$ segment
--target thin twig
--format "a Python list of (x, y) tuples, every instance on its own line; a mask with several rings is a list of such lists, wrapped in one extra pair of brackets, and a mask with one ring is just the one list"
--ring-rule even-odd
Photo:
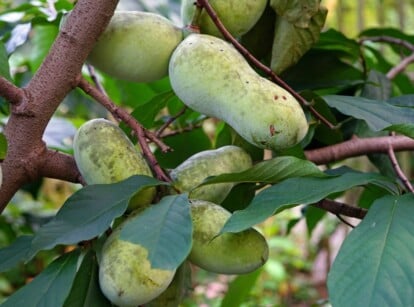
[(93, 82), (98, 89), (99, 90), (105, 95), (108, 96), (104, 88), (98, 78), (96, 74), (95, 70), (93, 66), (89, 64), (86, 65), (86, 66), (88, 70), (90, 76)]
[(362, 43), (366, 41), (381, 42), (385, 42), (400, 45), (413, 52), (414, 52), (414, 44), (412, 44), (409, 42), (408, 41), (393, 37), (384, 35), (382, 36), (373, 36), (361, 37), (359, 41)]
[(249, 61), (255, 66), (261, 70), (270, 77), (272, 81), (278, 84), (286, 90), (296, 99), (304, 106), (307, 107), (314, 116), (331, 129), (336, 127), (327, 119), (317, 112), (315, 108), (280, 78), (267, 66), (262, 63), (257, 59), (242, 45), (235, 39), (225, 27), (218, 17), (208, 0), (197, 0), (197, 5), (204, 8), (212, 20), (223, 35), (227, 40), (231, 42), (236, 49)]
[[(388, 156), (390, 160), (394, 170), (397, 175), (406, 187), (411, 193), (414, 193), (414, 189), (407, 177), (406, 177), (399, 164), (394, 151), (392, 144), (389, 144), (388, 149)], [(392, 133), (392, 136), (394, 136), (394, 133)]]
[(178, 113), (173, 116), (169, 117), (167, 121), (156, 131), (155, 136), (159, 138), (164, 131), (164, 130), (168, 128), (168, 126), (172, 123), (178, 118), (182, 115), (184, 114), (187, 109), (187, 106), (184, 106)]
[(384, 137), (360, 138), (356, 138), (336, 144), (316, 149), (306, 150), (305, 153), (306, 158), (316, 164), (320, 165), (342, 160), (348, 158), (375, 153), (382, 153), (387, 154), (390, 143), (395, 151), (414, 150), (414, 140), (405, 136), (382, 136)]
[(182, 128), (178, 130), (167, 132), (163, 133), (161, 136), (162, 138), (166, 138), (179, 134), (186, 132), (190, 132), (194, 130), (195, 129), (200, 128), (203, 126), (200, 124), (195, 124), (197, 125), (193, 125)]
[[(128, 112), (123, 109), (118, 107), (106, 96), (95, 87), (90, 84), (87, 80), (81, 77), (78, 85), (84, 92), (88, 94), (104, 106), (114, 117), (119, 118), (129, 126), (133, 130), (137, 137), (142, 150), (145, 157), (150, 164), (155, 173), (156, 177), (160, 180), (170, 182), (171, 180), (167, 174), (163, 170), (158, 163), (158, 162), (149, 147), (147, 142), (147, 138), (149, 135), (154, 136), (151, 134), (146, 133), (146, 132), (142, 125), (137, 122), (135, 118), (131, 116)], [(163, 146), (168, 147), (167, 144)]]
[(320, 208), (329, 212), (336, 215), (342, 215), (355, 218), (362, 219), (364, 218), (367, 212), (367, 210), (363, 208), (358, 207), (349, 205), (344, 203), (327, 199), (323, 199), (317, 203), (313, 204), (313, 206)]
[(409, 56), (408, 56), (401, 60), (402, 61), (388, 71), (386, 75), (388, 79), (392, 80), (393, 79), (400, 73), (405, 70), (407, 66), (414, 62), (414, 52)]
[(337, 214), (336, 213), (336, 217), (342, 222), (348, 226), (352, 228), (354, 228), (356, 227), (344, 219), (341, 215)]

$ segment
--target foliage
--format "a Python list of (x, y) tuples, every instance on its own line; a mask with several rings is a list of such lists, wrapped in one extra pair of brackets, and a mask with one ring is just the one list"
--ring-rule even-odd
[[(202, 185), (229, 182), (237, 183), (222, 205), (233, 213), (221, 232), (238, 232), (255, 226), (261, 228), (271, 247), (271, 258), (263, 268), (250, 274), (227, 278), (223, 283), (229, 284), (228, 293), (222, 295), (222, 306), (257, 305), (271, 299), (270, 304), (289, 304), (283, 297), (288, 274), (308, 273), (319, 249), (306, 260), (300, 259), (298, 247), (285, 237), (301, 220), (306, 222), (308, 242), (318, 225), (325, 225), (325, 234), (328, 238), (341, 224), (328, 218), (320, 204), (325, 200), (332, 201), (329, 210), (337, 216), (346, 215), (342, 202), (353, 201), (351, 209), (367, 210), (364, 218), (349, 234), (341, 247), (330, 271), (327, 282), (328, 298), (306, 293), (304, 300), (326, 299), (334, 306), (380, 306), (408, 305), (413, 302), (414, 288), (412, 206), (414, 197), (404, 173), (409, 177), (413, 174), (412, 156), (394, 155), (394, 150), (413, 149), (410, 138), (414, 138), (413, 83), (409, 67), (397, 74), (390, 71), (401, 64), (401, 60), (413, 52), (414, 36), (393, 28), (372, 28), (364, 31), (354, 40), (333, 29), (321, 31), (319, 39), (298, 34), (302, 50), (292, 58), (291, 52), (278, 53), (269, 45), (258, 53), (252, 48), (247, 48), (265, 65), (274, 68), (275, 61), (280, 61), (277, 70), (281, 78), (310, 103), (304, 108), (310, 127), (307, 137), (295, 147), (275, 152), (259, 149), (247, 143), (229, 125), (187, 108), (173, 92), (168, 77), (151, 83), (136, 83), (119, 80), (98, 71), (92, 73), (85, 67), (82, 75), (89, 80), (96, 77), (116, 106), (126, 110), (146, 129), (152, 131), (174, 151), (166, 153), (155, 146), (151, 148), (161, 168), (168, 170), (174, 168), (195, 153), (231, 144), (244, 148), (252, 157), (255, 165), (248, 170), (207, 178)], [(123, 239), (145, 246), (155, 267), (176, 269), (187, 256), (191, 247), (191, 221), (186, 194), (176, 194), (170, 183), (144, 176), (133, 176), (119, 183), (84, 186), (67, 183), (57, 184), (42, 178), (23, 186), (10, 202), (0, 219), (0, 291), (5, 306), (56, 306), (111, 306), (99, 290), (97, 274), (101, 247), (107, 236), (106, 231), (122, 222), (130, 199), (140, 190), (149, 186), (156, 186), (159, 192), (154, 206), (122, 232)], [(52, 11), (45, 1), (33, 1), (15, 6), (6, 6), (0, 15), (0, 75), (18, 87), (24, 87), (40, 68), (58, 34), (62, 16), (74, 7), (73, 1), (57, 0)], [(48, 147), (72, 155), (72, 139), (77, 127), (89, 119), (109, 116), (108, 111), (77, 87), (67, 95), (54, 114), (43, 137)], [(158, 6), (148, 1), (137, 1), (133, 8), (156, 12), (178, 22), (179, 1), (157, 1)], [(378, 144), (374, 149), (361, 146), (360, 154), (368, 160), (347, 159), (347, 147), (334, 147), (361, 138), (371, 139)], [(390, 136), (388, 145), (380, 145), (380, 138), (391, 134), (406, 135), (405, 146), (394, 147)], [(11, 112), (9, 104), (0, 96), (0, 123), (3, 128)], [(0, 127), (0, 162), (5, 159), (8, 147), (6, 138)], [(202, 283), (217, 277), (196, 269), (195, 278)], [(275, 39), (290, 39), (279, 25), (273, 32)], [(338, 150), (320, 168), (319, 158), (330, 151)], [(190, 307), (200, 299), (195, 293), (182, 303)], [(120, 125), (136, 144), (137, 138), (125, 122)], [(299, 207), (303, 209), (300, 216), (288, 215)], [(260, 300), (259, 291), (270, 293)], [(276, 41), (273, 48), (281, 48), (281, 41)], [(386, 38), (377, 43), (378, 35)], [(332, 123), (329, 128), (323, 119)], [(389, 47), (384, 53), (382, 45)]]

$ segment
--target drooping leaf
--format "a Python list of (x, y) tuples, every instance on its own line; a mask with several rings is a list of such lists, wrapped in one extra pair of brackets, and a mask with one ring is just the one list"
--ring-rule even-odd
[(328, 286), (331, 305), (336, 306), (410, 306), (414, 301), (414, 251), (414, 245), (410, 243), (414, 241), (414, 222), (412, 218), (414, 214), (414, 197), (412, 193), (399, 196), (386, 196), (376, 200), (361, 223), (348, 235), (341, 247), (328, 276)]
[(387, 102), (395, 106), (404, 107), (414, 107), (414, 94), (406, 94), (408, 95), (403, 95), (390, 98)]
[(34, 236), (30, 235), (23, 235), (18, 237), (13, 243), (6, 247), (0, 249), (0, 272), (4, 272), (14, 267), (20, 263), (26, 261), (31, 247), (31, 242)]
[[(385, 130), (392, 130), (397, 129), (402, 132), (411, 137), (414, 137), (413, 131), (414, 125), (414, 109), (411, 108), (399, 107), (394, 106), (384, 101), (374, 100), (358, 97), (334, 95), (330, 95), (322, 97), (331, 107), (335, 108), (342, 113), (365, 121), (372, 130), (376, 131)], [(404, 127), (400, 125), (404, 123)]]
[(361, 96), (365, 98), (377, 100), (386, 100), (390, 98), (392, 91), (392, 87), (390, 79), (387, 78), (385, 74), (375, 70), (370, 70), (367, 77), (367, 81), (362, 90)]
[(75, 250), (58, 258), (54, 261), (32, 281), (17, 291), (2, 304), (3, 307), (14, 307), (18, 306), (33, 307), (39, 307), (62, 306), (70, 290), (76, 274), (79, 251)]
[(190, 213), (190, 209), (187, 194), (178, 194), (180, 195), (167, 196), (162, 199), (158, 204), (148, 207), (141, 213), (130, 219), (123, 227), (120, 234), (120, 239), (144, 246), (148, 251), (148, 259), (151, 263), (153, 268), (168, 269), (168, 270), (175, 269), (181, 264), (190, 252), (192, 241), (192, 225)]
[(305, 213), (305, 217), (308, 233), (309, 237), (310, 236), (317, 225), (326, 214), (326, 211), (316, 207), (312, 206), (307, 206), (306, 209)]
[(311, 47), (319, 38), (320, 32), (324, 25), (327, 14), (327, 9), (320, 7), (319, 11), (311, 17), (309, 24), (305, 27), (299, 27), (288, 20), (283, 16), (279, 16), (276, 18), (272, 50), (271, 65), (272, 72), (279, 74), (297, 62)]
[(281, 16), (296, 26), (303, 28), (308, 27), (311, 19), (315, 14), (317, 14), (320, 7), (320, 0), (270, 0), (270, 6), (274, 9), (278, 16)]
[(128, 205), (129, 200), (137, 193), (146, 187), (165, 184), (153, 178), (147, 176), (135, 175), (123, 181), (112, 184), (103, 184), (87, 186), (73, 194), (64, 204), (53, 219), (38, 230), (33, 239), (30, 254), (30, 258), (40, 250), (49, 249), (59, 244), (75, 244), (81, 241), (91, 239), (103, 233), (110, 225), (115, 218), (121, 216), (125, 211)]
[(2, 133), (0, 133), (0, 160), (4, 159), (6, 155), (8, 146), (7, 144), (7, 140), (4, 134)]
[(336, 176), (328, 177), (308, 177), (290, 178), (268, 188), (257, 194), (250, 204), (246, 209), (234, 212), (230, 219), (226, 223), (221, 232), (238, 232), (249, 228), (263, 221), (274, 214), (293, 206), (311, 204), (319, 201), (334, 193), (341, 192), (356, 186), (361, 186), (369, 184), (373, 184), (381, 187), (390, 193), (397, 194), (398, 190), (394, 183), (387, 178), (375, 173), (365, 173), (341, 169), (337, 169)]
[(64, 303), (63, 307), (111, 307), (112, 305), (104, 296), (100, 289), (98, 280), (99, 270), (95, 254), (92, 250), (89, 250), (83, 259), (72, 285), (72, 288), (67, 298)]
[(275, 183), (291, 177), (302, 177), (307, 176), (322, 177), (327, 176), (317, 166), (308, 160), (304, 160), (291, 156), (283, 156), (264, 161), (258, 163), (246, 171), (230, 174), (222, 174), (205, 180), (202, 185), (207, 184), (226, 182), (252, 182)]
[(229, 285), (229, 288), (221, 303), (221, 307), (237, 307), (243, 304), (256, 283), (262, 271), (261, 268), (250, 273), (237, 276)]

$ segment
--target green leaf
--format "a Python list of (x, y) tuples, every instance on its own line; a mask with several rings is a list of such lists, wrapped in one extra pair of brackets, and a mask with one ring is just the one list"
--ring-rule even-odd
[(412, 306), (414, 299), (414, 247), (412, 243), (414, 239), (414, 222), (412, 218), (414, 214), (414, 197), (412, 193), (399, 196), (386, 196), (375, 201), (362, 221), (347, 237), (341, 247), (328, 276), (328, 286), (331, 305), (336, 306)]
[(30, 235), (23, 235), (18, 237), (13, 243), (6, 247), (0, 249), (0, 272), (4, 272), (15, 267), (21, 262), (28, 260), (27, 257), (31, 247), (31, 242), (34, 236)]
[(96, 256), (92, 250), (89, 250), (85, 256), (73, 282), (72, 288), (63, 306), (66, 307), (110, 307), (113, 305), (105, 298), (100, 289), (98, 277), (99, 273), (99, 270)]
[(287, 19), (290, 23), (295, 24), (295, 26), (303, 28), (308, 27), (312, 17), (317, 14), (320, 7), (320, 0), (270, 0), (270, 6), (274, 9), (278, 16), (281, 16)]
[(276, 18), (271, 61), (271, 69), (277, 74), (279, 74), (297, 62), (312, 46), (319, 38), (319, 34), (324, 25), (327, 14), (327, 10), (321, 7), (319, 11), (315, 15), (311, 17), (309, 24), (305, 27), (299, 27), (292, 23), (283, 16), (279, 16)]
[(368, 74), (367, 81), (362, 90), (361, 95), (362, 97), (370, 99), (385, 100), (389, 99), (391, 95), (392, 91), (392, 85), (390, 79), (387, 78), (385, 74), (375, 70), (370, 70)]
[(237, 276), (230, 284), (225, 296), (221, 303), (221, 307), (237, 307), (242, 305), (250, 293), (260, 275), (262, 271), (261, 268), (250, 273)]
[(215, 183), (230, 182), (253, 182), (274, 183), (279, 182), (288, 178), (295, 177), (313, 176), (314, 177), (322, 177), (327, 176), (317, 166), (308, 160), (304, 160), (291, 156), (283, 156), (264, 161), (258, 163), (249, 169), (245, 171), (237, 173), (218, 175), (205, 180), (202, 185)]
[(33, 38), (33, 45), (32, 50), (30, 54), (30, 58), (31, 68), (33, 72), (37, 71), (46, 56), (58, 33), (58, 27), (54, 25), (38, 25), (33, 28), (34, 33)]
[(7, 144), (7, 140), (4, 134), (2, 133), (0, 133), (0, 160), (5, 159), (7, 152), (8, 145)]
[(10, 69), (8, 59), (8, 55), (5, 47), (3, 43), (3, 42), (0, 41), (0, 77), (3, 77), (10, 81), (11, 81)]
[(62, 306), (69, 292), (76, 273), (79, 251), (75, 250), (58, 258), (54, 261), (40, 274), (32, 281), (28, 284), (20, 289), (7, 299), (2, 305), (4, 307), (14, 307), (18, 306), (33, 307), (41, 307)]
[(59, 244), (75, 244), (81, 241), (91, 239), (103, 233), (110, 225), (115, 218), (121, 216), (125, 211), (132, 196), (147, 187), (157, 185), (166, 184), (148, 176), (134, 175), (123, 181), (112, 184), (103, 184), (87, 186), (73, 194), (64, 204), (53, 219), (38, 230), (33, 239), (30, 255), (32, 258), (39, 250), (49, 249)]
[[(414, 137), (413, 129), (414, 127), (414, 109), (394, 106), (384, 101), (374, 100), (359, 97), (332, 95), (322, 97), (331, 107), (335, 108), (342, 113), (365, 121), (372, 130), (377, 131), (386, 129), (389, 130), (399, 129), (399, 132), (405, 132), (409, 136)], [(405, 124), (402, 129), (401, 124)]]
[(155, 96), (146, 103), (139, 106), (133, 111), (131, 115), (139, 121), (144, 127), (148, 129), (154, 127), (154, 121), (156, 116), (157, 116), (161, 109), (165, 107), (169, 100), (173, 98), (176, 95), (172, 91), (168, 91)]
[(293, 206), (311, 204), (319, 201), (327, 197), (331, 194), (344, 191), (356, 186), (361, 186), (369, 184), (378, 185), (392, 193), (397, 194), (399, 190), (391, 181), (384, 177), (375, 173), (365, 173), (341, 169), (338, 169), (336, 177), (324, 177), (320, 178), (314, 177), (308, 177), (290, 178), (268, 188), (257, 194), (251, 203), (246, 209), (234, 212), (230, 219), (226, 223), (221, 232), (238, 232), (249, 228), (263, 221), (274, 214)]
[(307, 206), (306, 209), (305, 213), (305, 217), (308, 233), (309, 237), (310, 236), (317, 225), (322, 219), (326, 214), (326, 211), (316, 207), (312, 206)]
[(168, 269), (166, 270), (176, 269), (185, 259), (190, 252), (192, 241), (192, 225), (188, 198), (186, 194), (181, 194), (165, 197), (157, 204), (149, 207), (134, 217), (128, 220), (123, 227), (120, 234), (120, 239), (144, 246), (149, 251), (148, 259), (151, 263), (153, 268)]
[(390, 98), (387, 102), (395, 106), (404, 107), (414, 107), (414, 94), (410, 94), (406, 95), (403, 95)]

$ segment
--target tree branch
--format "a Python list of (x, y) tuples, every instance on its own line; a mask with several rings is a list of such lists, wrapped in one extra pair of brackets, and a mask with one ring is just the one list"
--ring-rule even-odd
[[(25, 89), (21, 91), (24, 95), (11, 107), (11, 114), (4, 130), (8, 145), (7, 155), (2, 163), (3, 177), (3, 183), (0, 189), (0, 213), (4, 209), (11, 198), (24, 183), (38, 179), (41, 174), (41, 169), (49, 155), (42, 138), (45, 129), (50, 119), (63, 99), (76, 85), (76, 81), (85, 60), (92, 49), (99, 36), (109, 22), (119, 0), (79, 0), (67, 19), (44, 61)], [(67, 179), (64, 173), (58, 175), (62, 179)], [(67, 169), (67, 174), (72, 174), (73, 170)], [(69, 180), (73, 179), (73, 175), (69, 175)]]
[(44, 156), (44, 164), (40, 167), (39, 176), (43, 177), (47, 177), (71, 182), (76, 183), (83, 183), (83, 180), (74, 160), (73, 156), (66, 154), (53, 150), (47, 150)]
[(362, 219), (364, 218), (367, 212), (367, 210), (363, 208), (353, 206), (343, 203), (327, 199), (324, 199), (312, 205), (314, 206), (327, 211), (333, 214), (338, 215), (342, 215), (355, 218)]
[(22, 99), (24, 94), (22, 89), (20, 89), (3, 77), (0, 77), (0, 96), (6, 99), (9, 103), (14, 104), (18, 104)]
[(388, 149), (390, 145), (397, 151), (414, 150), (414, 140), (405, 136), (385, 136), (383, 137), (361, 138), (356, 138), (337, 144), (316, 149), (306, 150), (305, 153), (306, 158), (318, 165), (332, 163), (330, 162), (339, 161), (348, 158), (374, 153), (388, 153)]
[(411, 55), (406, 57), (399, 63), (387, 72), (387, 75), (386, 73), (387, 78), (391, 80), (395, 78), (398, 74), (405, 70), (407, 66), (414, 62), (414, 51)]

